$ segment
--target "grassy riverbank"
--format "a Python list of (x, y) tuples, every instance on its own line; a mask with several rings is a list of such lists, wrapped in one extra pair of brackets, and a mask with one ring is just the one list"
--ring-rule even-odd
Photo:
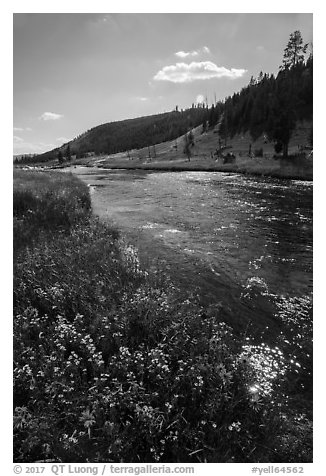
[(223, 164), (211, 159), (202, 159), (194, 158), (190, 161), (183, 159), (167, 162), (163, 161), (157, 162), (153, 161), (140, 164), (118, 161), (120, 162), (106, 161), (96, 165), (101, 168), (116, 169), (122, 168), (129, 169), (141, 169), (146, 170), (178, 172), (183, 171), (194, 171), (223, 172), (236, 173), (277, 178), (304, 180), (313, 180), (313, 174), (312, 161), (303, 160), (298, 158), (290, 159), (286, 161), (282, 160), (255, 158), (238, 158), (236, 163), (232, 164)]
[(119, 169), (136, 170), (161, 171), (176, 172), (189, 171), (220, 172), (234, 173), (282, 179), (304, 180), (313, 181), (313, 160), (295, 156), (286, 160), (280, 159), (261, 157), (252, 158), (248, 157), (237, 157), (236, 163), (230, 164), (225, 164), (210, 158), (194, 157), (189, 161), (183, 157), (164, 160), (131, 160), (125, 157), (104, 159), (100, 157), (95, 157), (76, 160), (62, 166), (57, 165), (55, 162), (48, 164), (48, 167), (61, 168), (69, 168), (77, 165), (107, 169)]
[[(15, 461), (33, 462), (43, 460), (66, 462), (298, 462), (311, 461), (311, 413), (302, 387), (307, 386), (309, 365), (296, 350), (280, 351), (282, 341), (273, 347), (255, 344), (249, 336), (237, 336), (228, 325), (220, 321), (218, 307), (204, 309), (189, 299), (180, 302), (177, 289), (161, 271), (149, 273), (141, 267), (136, 249), (122, 238), (118, 231), (92, 218), (88, 188), (69, 173), (15, 171), (14, 186), (14, 453)], [(305, 356), (310, 344), (310, 327), (305, 321), (308, 304), (301, 300), (280, 306)], [(298, 308), (305, 328), (300, 341), (296, 328)]]

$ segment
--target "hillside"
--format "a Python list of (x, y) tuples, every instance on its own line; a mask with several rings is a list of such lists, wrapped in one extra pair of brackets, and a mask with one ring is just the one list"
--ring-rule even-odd
[(89, 130), (62, 146), (37, 156), (37, 162), (45, 162), (57, 158), (59, 151), (65, 156), (67, 155), (67, 149), (69, 145), (71, 155), (76, 155), (78, 159), (89, 155), (112, 154), (144, 147), (173, 140), (184, 134), (189, 130), (201, 124), (206, 120), (208, 113), (208, 109), (202, 105), (198, 105), (185, 110), (180, 111), (176, 110), (166, 113), (126, 120), (107, 123), (95, 127)]
[[(311, 54), (306, 62), (302, 59), (294, 58), (292, 66), (282, 66), (277, 76), (260, 73), (256, 80), (252, 78), (248, 86), (244, 88), (238, 93), (234, 93), (232, 97), (227, 98), (224, 104), (224, 113), (220, 131), (223, 137), (232, 137), (237, 134), (250, 133), (251, 137), (255, 140), (262, 136), (268, 137), (275, 145), (275, 151), (282, 152), (284, 159), (288, 156), (290, 143), (297, 124), (301, 121), (312, 121), (313, 115), (313, 58)], [(312, 128), (311, 128), (309, 141), (312, 146)]]

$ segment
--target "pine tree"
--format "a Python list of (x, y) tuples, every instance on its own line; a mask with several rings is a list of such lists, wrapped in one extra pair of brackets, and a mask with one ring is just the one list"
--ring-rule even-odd
[(215, 109), (214, 105), (212, 105), (209, 113), (208, 123), (210, 128), (214, 126), (215, 125), (214, 122)]
[(279, 68), (284, 69), (288, 69), (294, 67), (298, 63), (304, 61), (304, 56), (308, 48), (308, 44), (303, 44), (303, 41), (300, 30), (296, 30), (291, 34), (287, 45), (284, 51), (283, 60), (282, 66)]
[(194, 143), (194, 136), (192, 131), (189, 131), (189, 133), (185, 134), (184, 139), (185, 144), (184, 148), (184, 152), (187, 156), (189, 162), (190, 161), (191, 155), (191, 146), (192, 148), (195, 144)]
[(276, 86), (271, 106), (267, 128), (268, 136), (277, 144), (278, 149), (282, 144), (283, 154), (283, 158), (287, 158), (288, 154), (288, 145), (298, 117), (298, 111), (300, 83), (302, 82), (302, 74), (304, 70), (304, 58), (308, 45), (304, 45), (300, 31), (298, 30), (291, 34), (287, 46), (284, 51), (283, 60), (276, 82)]
[(71, 154), (70, 145), (68, 144), (66, 151), (66, 157), (68, 161), (71, 161)]
[(60, 149), (57, 156), (59, 164), (62, 164), (64, 160), (63, 157), (62, 151)]
[(208, 120), (204, 119), (202, 125), (202, 134), (207, 132), (207, 121)]

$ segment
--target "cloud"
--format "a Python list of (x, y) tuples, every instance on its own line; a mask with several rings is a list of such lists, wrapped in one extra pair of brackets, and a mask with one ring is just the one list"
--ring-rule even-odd
[(203, 95), (202, 94), (198, 94), (200, 95), (197, 95), (196, 100), (195, 99), (196, 104), (201, 104), (205, 102), (205, 99)]
[(24, 128), (20, 127), (13, 127), (13, 131), (16, 132), (28, 131), (32, 131), (33, 130), (29, 127)]
[(221, 67), (210, 61), (205, 61), (203, 62), (191, 62), (190, 64), (182, 63), (177, 63), (173, 65), (163, 67), (154, 77), (153, 79), (157, 81), (169, 81), (175, 83), (186, 83), (198, 80), (205, 80), (215, 78), (220, 78), (225, 77), (231, 79), (235, 79), (243, 76), (247, 70), (243, 69), (236, 69), (234, 68), (228, 69), (222, 66)]
[[(26, 142), (22, 139), (14, 135), (14, 154), (23, 153), (21, 154), (30, 153), (40, 153), (48, 151), (58, 146), (52, 143), (36, 142), (37, 143)], [(15, 140), (15, 137), (17, 139), (19, 140)]]
[(65, 137), (59, 137), (55, 140), (62, 143), (70, 142), (69, 141), (69, 139)]
[(45, 121), (54, 120), (62, 119), (63, 115), (55, 113), (49, 112), (45, 112), (38, 118)]
[(199, 48), (199, 49), (187, 52), (183, 51), (182, 50), (175, 53), (175, 55), (181, 58), (185, 58), (189, 56), (192, 57), (197, 56), (202, 53), (204, 53), (209, 54), (210, 52), (209, 48), (206, 46)]
[(179, 51), (174, 54), (177, 56), (183, 58), (190, 56), (197, 56), (198, 54), (198, 52), (197, 51), (187, 52), (181, 51)]
[(141, 101), (145, 102), (143, 101), (148, 101), (149, 98), (147, 97), (136, 97), (137, 100)]

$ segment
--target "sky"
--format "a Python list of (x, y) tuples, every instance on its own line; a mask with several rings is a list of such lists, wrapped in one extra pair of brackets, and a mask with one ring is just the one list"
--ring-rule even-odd
[(59, 146), (90, 128), (103, 123), (169, 111), (178, 105), (179, 109), (189, 107), (196, 102), (220, 100), (247, 85), (251, 76), (257, 77), (260, 71), (277, 74), (289, 36), (294, 30), (300, 30), (305, 43), (313, 42), (312, 14), (306, 13), (223, 13), (13, 13), (13, 134), (14, 154), (39, 153)]

